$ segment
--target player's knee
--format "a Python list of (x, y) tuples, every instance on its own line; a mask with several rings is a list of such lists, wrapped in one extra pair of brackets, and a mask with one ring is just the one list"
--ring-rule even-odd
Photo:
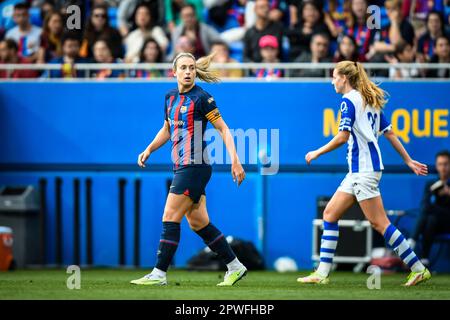
[(177, 218), (178, 215), (176, 211), (171, 208), (165, 208), (163, 216), (163, 221), (175, 221), (179, 220)]
[(372, 228), (378, 232), (378, 233), (383, 234), (384, 234), (385, 231), (389, 224), (390, 223), (385, 221), (379, 220), (374, 220), (370, 221)]
[(193, 231), (197, 231), (202, 229), (208, 225), (209, 224), (209, 220), (207, 221), (196, 219), (187, 220), (189, 221), (188, 222), (190, 227)]
[(333, 223), (337, 221), (336, 217), (333, 211), (326, 207), (323, 213), (323, 220), (327, 221), (328, 222)]
[(201, 228), (200, 223), (197, 221), (189, 221), (189, 226), (191, 230), (196, 231), (200, 230)]

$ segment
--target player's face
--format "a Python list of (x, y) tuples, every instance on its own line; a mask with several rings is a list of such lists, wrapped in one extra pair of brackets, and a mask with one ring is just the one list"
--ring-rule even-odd
[(192, 58), (188, 57), (182, 57), (177, 60), (177, 68), (175, 74), (177, 78), (178, 83), (182, 85), (184, 87), (189, 87), (193, 85), (195, 80), (196, 75), (195, 62)]
[(446, 156), (438, 156), (436, 160), (436, 169), (440, 177), (449, 177), (450, 175), (450, 159)]
[(335, 68), (333, 71), (333, 78), (332, 83), (337, 93), (343, 93), (345, 85), (345, 76), (339, 74)]

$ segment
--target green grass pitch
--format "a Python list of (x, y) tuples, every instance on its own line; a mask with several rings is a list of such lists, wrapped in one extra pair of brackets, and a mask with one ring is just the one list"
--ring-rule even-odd
[(249, 272), (247, 276), (233, 287), (220, 288), (215, 286), (223, 277), (223, 272), (199, 272), (179, 270), (171, 270), (168, 277), (169, 285), (164, 287), (133, 286), (128, 282), (145, 274), (146, 270), (124, 269), (81, 269), (81, 290), (67, 290), (66, 281), (70, 275), (63, 269), (44, 270), (20, 270), (0, 273), (0, 299), (125, 299), (135, 299), (200, 300), (205, 299), (212, 300), (216, 299), (227, 300), (292, 299), (296, 300), (307, 299), (409, 299), (450, 299), (450, 274), (442, 274), (434, 275), (430, 281), (415, 287), (407, 288), (400, 286), (406, 280), (406, 274), (381, 275), (381, 290), (369, 290), (366, 285), (368, 274), (356, 274), (344, 272), (336, 272), (332, 274), (330, 285), (321, 286), (315, 285), (301, 285), (295, 282), (298, 276), (309, 272), (279, 273), (268, 271), (257, 271)]

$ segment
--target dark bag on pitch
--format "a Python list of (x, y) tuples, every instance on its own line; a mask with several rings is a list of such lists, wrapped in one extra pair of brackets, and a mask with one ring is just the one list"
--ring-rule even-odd
[[(229, 243), (239, 260), (245, 265), (248, 270), (263, 270), (265, 267), (263, 258), (252, 242), (236, 238), (233, 238)], [(202, 250), (196, 255), (187, 261), (187, 270), (193, 270), (222, 271), (227, 269), (225, 264), (220, 259), (217, 254), (216, 254), (206, 247), (206, 248)]]

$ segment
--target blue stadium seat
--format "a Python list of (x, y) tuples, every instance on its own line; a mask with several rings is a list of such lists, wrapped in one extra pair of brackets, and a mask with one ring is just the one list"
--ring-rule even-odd
[(31, 7), (29, 11), (30, 19), (31, 23), (36, 26), (41, 27), (43, 26), (43, 22), (41, 18), (41, 9), (38, 7)]
[(389, 19), (387, 15), (387, 12), (385, 7), (381, 7), (380, 14), (381, 12), (381, 27), (383, 28), (389, 24)]
[(109, 22), (111, 27), (116, 28), (118, 27), (117, 14), (117, 8), (115, 7), (109, 7), (108, 10), (108, 14)]
[(243, 60), (243, 47), (244, 49), (243, 42), (241, 41), (237, 41), (230, 44), (229, 43), (230, 53), (230, 57), (240, 62), (244, 61)]

